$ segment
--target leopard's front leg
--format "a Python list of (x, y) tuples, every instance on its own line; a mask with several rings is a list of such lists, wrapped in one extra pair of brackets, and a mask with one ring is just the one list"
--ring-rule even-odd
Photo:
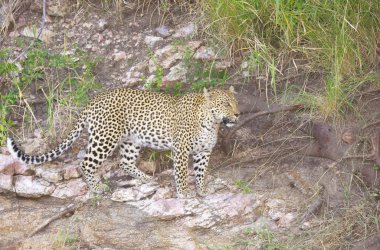
[(195, 174), (196, 181), (197, 193), (201, 196), (205, 196), (213, 191), (206, 187), (207, 175), (207, 168), (210, 157), (211, 152), (200, 152), (198, 153), (194, 153), (193, 156), (193, 166)]
[(196, 193), (189, 190), (186, 179), (187, 179), (188, 171), (189, 148), (185, 146), (181, 146), (174, 151), (174, 164), (175, 176), (175, 180), (177, 195), (178, 198), (190, 198), (195, 197)]

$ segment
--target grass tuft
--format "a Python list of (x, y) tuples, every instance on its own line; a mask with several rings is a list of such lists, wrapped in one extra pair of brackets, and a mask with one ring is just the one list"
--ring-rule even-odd
[[(345, 1), (299, 0), (252, 1), (238, 0), (201, 0), (200, 4), (209, 20), (205, 28), (206, 33), (224, 45), (225, 50), (229, 51), (231, 56), (238, 54), (248, 55), (249, 58), (255, 58), (262, 71), (267, 72), (268, 80), (267, 86), (275, 95), (277, 90), (276, 78), (285, 64), (296, 58), (306, 59), (310, 67), (326, 76), (323, 91), (319, 91), (316, 99), (317, 105), (316, 107), (324, 117), (331, 117), (341, 113), (350, 101), (351, 90), (360, 90), (352, 79), (366, 79), (379, 63), (375, 47), (379, 44), (380, 30), (380, 1), (363, 1), (349, 0)], [(371, 82), (360, 82), (366, 84)]]

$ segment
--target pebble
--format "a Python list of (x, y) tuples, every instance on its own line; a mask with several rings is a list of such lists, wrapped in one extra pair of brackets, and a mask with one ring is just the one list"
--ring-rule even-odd
[(170, 36), (171, 34), (170, 29), (166, 26), (161, 26), (155, 29), (155, 33), (159, 36), (165, 38)]
[(192, 22), (190, 22), (189, 24), (185, 26), (178, 29), (173, 36), (173, 37), (178, 38), (187, 38), (195, 36), (197, 30), (197, 26)]

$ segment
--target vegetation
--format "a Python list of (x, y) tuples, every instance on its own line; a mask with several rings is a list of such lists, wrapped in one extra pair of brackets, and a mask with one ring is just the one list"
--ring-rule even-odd
[(234, 184), (239, 188), (242, 193), (247, 194), (252, 193), (252, 191), (250, 187), (249, 188), (249, 183), (247, 181), (238, 179), (234, 181)]
[(173, 42), (172, 46), (185, 46), (184, 51), (182, 61), (187, 73), (186, 76), (189, 86), (185, 86), (182, 82), (177, 82), (173, 84), (167, 84), (164, 80), (164, 70), (162, 66), (158, 64), (156, 59), (153, 53), (150, 53), (151, 60), (155, 63), (155, 77), (152, 79), (146, 79), (144, 85), (145, 88), (155, 91), (160, 91), (172, 94), (176, 96), (180, 96), (189, 91), (195, 92), (199, 92), (206, 88), (218, 86), (223, 86), (229, 77), (226, 70), (217, 70), (215, 67), (214, 62), (205, 63), (200, 60), (193, 58), (193, 53), (190, 47), (186, 47), (184, 42), (180, 40), (177, 40)]
[[(224, 50), (229, 52), (233, 56), (240, 54), (246, 55), (252, 68), (255, 68), (268, 76), (268, 82), (266, 91), (271, 90), (275, 94), (279, 86), (277, 80), (289, 63), (299, 70), (320, 72), (323, 76), (324, 87), (315, 91), (305, 83), (291, 82), (298, 87), (292, 89), (298, 100), (302, 100), (309, 107), (315, 109), (325, 117), (333, 117), (338, 115), (348, 107), (352, 107), (353, 98), (362, 87), (379, 80), (379, 75), (371, 72), (379, 62), (375, 47), (379, 44), (380, 30), (380, 1), (363, 1), (349, 0), (345, 1), (299, 0), (285, 1), (281, 0), (269, 1), (260, 0), (256, 1), (232, 0), (201, 0), (200, 4), (208, 19), (205, 29), (208, 34), (224, 46)], [(299, 65), (294, 59), (302, 59), (307, 60), (307, 64)]]
[(72, 247), (78, 244), (80, 240), (79, 236), (77, 232), (73, 232), (68, 228), (58, 228), (58, 230), (54, 236), (53, 241), (53, 245), (55, 249), (64, 249), (68, 247)]
[[(10, 113), (19, 113), (25, 129), (39, 124), (38, 123), (30, 103), (32, 100), (29, 99), (30, 94), (45, 98), (47, 105), (47, 124), (49, 129), (53, 130), (55, 118), (54, 117), (56, 113), (62, 111), (65, 107), (69, 109), (71, 105), (80, 106), (84, 104), (88, 101), (90, 91), (96, 89), (100, 88), (100, 84), (96, 82), (92, 72), (96, 63), (78, 49), (71, 55), (51, 52), (39, 45), (38, 45), (26, 52), (26, 59), (19, 63), (7, 60), (10, 56), (10, 51), (6, 49), (0, 49), (0, 80), (4, 88), (0, 97), (0, 145), (3, 144), (12, 125), (12, 119), (10, 119)], [(68, 122), (68, 117), (64, 117), (64, 122)]]

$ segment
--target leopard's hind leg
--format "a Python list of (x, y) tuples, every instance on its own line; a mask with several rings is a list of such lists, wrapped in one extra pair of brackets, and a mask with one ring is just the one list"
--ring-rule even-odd
[(123, 141), (120, 145), (120, 151), (121, 157), (120, 168), (122, 169), (131, 176), (138, 179), (142, 180), (144, 182), (150, 182), (153, 178), (145, 173), (139, 169), (138, 168), (136, 164), (138, 159), (141, 148), (140, 146), (134, 144), (133, 142), (129, 141)]
[(96, 175), (96, 171), (99, 167), (101, 165), (117, 146), (119, 139), (119, 133), (109, 134), (98, 134), (94, 132), (90, 133), (89, 142), (84, 159), (80, 165), (84, 178), (89, 186), (91, 191), (95, 193), (102, 193), (108, 190), (107, 186), (101, 183), (100, 176)]

